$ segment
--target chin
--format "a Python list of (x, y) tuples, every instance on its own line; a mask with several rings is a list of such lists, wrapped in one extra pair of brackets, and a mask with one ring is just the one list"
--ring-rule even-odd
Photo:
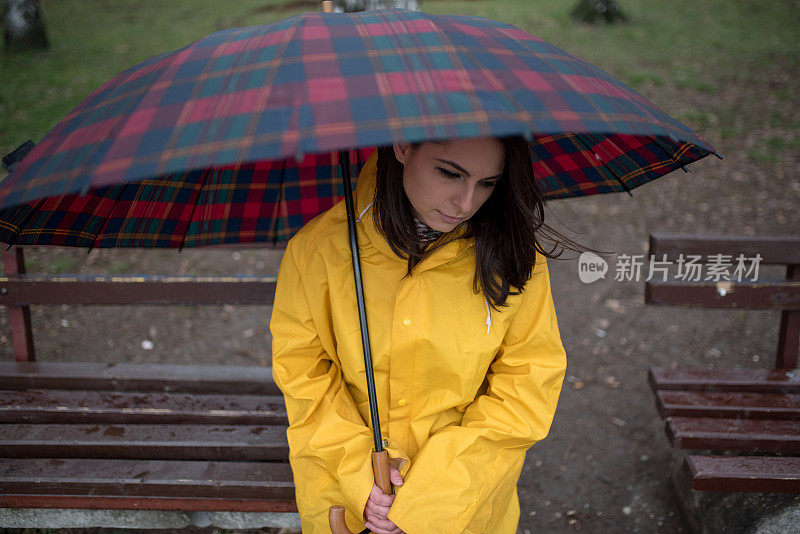
[(431, 228), (438, 231), (446, 233), (451, 231), (457, 227), (460, 223), (454, 224), (438, 223), (434, 225), (427, 225)]

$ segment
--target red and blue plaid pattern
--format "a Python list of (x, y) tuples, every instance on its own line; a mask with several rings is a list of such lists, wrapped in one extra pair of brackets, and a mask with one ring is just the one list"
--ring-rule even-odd
[(357, 151), (355, 172), (374, 148), (394, 142), (486, 136), (524, 135), (530, 142), (536, 184), (547, 199), (628, 190), (715, 152), (701, 137), (607, 73), (512, 25), (470, 16), (441, 16), (391, 9), (359, 13), (298, 15), (266, 25), (217, 32), (177, 51), (152, 58), (114, 77), (67, 114), (0, 185), (0, 237), (4, 242), (101, 246), (196, 246), (223, 242), (284, 241), (316, 214), (333, 205), (341, 193), (330, 153), (343, 148)]
[[(273, 243), (286, 241), (303, 225), (338, 202), (344, 193), (337, 153), (306, 156), (301, 166), (292, 159), (267, 161), (241, 165), (233, 165), (96, 188), (83, 195), (77, 194), (49, 197), (0, 211), (0, 241), (7, 243), (91, 247), (191, 247), (238, 243)], [(350, 151), (350, 159), (356, 172), (364, 165), (373, 149)]]

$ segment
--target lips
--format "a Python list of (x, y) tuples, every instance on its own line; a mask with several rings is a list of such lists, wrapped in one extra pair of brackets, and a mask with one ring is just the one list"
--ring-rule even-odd
[(445, 214), (437, 210), (437, 211), (444, 221), (445, 221), (452, 224), (457, 224), (465, 220), (467, 218), (465, 217), (452, 217)]

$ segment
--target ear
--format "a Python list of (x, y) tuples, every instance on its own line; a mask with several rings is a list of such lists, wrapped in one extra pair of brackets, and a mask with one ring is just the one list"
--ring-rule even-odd
[(408, 159), (410, 153), (412, 149), (411, 144), (406, 142), (394, 142), (393, 145), (394, 153), (396, 158), (401, 164), (405, 165)]

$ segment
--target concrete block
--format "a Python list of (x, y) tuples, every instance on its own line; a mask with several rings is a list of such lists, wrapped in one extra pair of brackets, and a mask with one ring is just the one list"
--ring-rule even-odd
[(214, 526), (227, 529), (244, 529), (277, 528), (286, 534), (300, 532), (300, 522), (299, 515), (294, 513), (220, 512), (195, 511), (119, 510), (57, 509), (19, 508), (0, 508), (0, 528), (90, 528), (181, 529), (187, 527), (205, 527)]

